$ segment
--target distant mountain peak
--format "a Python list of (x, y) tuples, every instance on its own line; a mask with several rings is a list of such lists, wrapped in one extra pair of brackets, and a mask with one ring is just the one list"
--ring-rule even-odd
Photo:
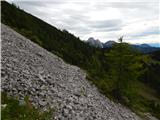
[(150, 45), (146, 44), (140, 44), (140, 47), (146, 48), (147, 47), (152, 47)]
[[(91, 37), (90, 38), (89, 37), (87, 41), (86, 41), (88, 44), (97, 48), (110, 48), (115, 44), (117, 43), (118, 45), (118, 43), (113, 40), (108, 40), (107, 42), (103, 43), (98, 39), (93, 39), (95, 38)], [(143, 53), (150, 53), (155, 51), (159, 49), (154, 47), (153, 47), (145, 43), (141, 44), (131, 44), (129, 45)]]
[(88, 38), (87, 43), (92, 46), (99, 48), (103, 48), (103, 44), (101, 43), (99, 39), (94, 39), (93, 37), (89, 37), (91, 38)]
[(94, 39), (93, 37), (89, 37), (91, 38), (88, 38), (87, 43), (89, 43), (89, 45), (100, 48), (108, 48), (113, 46), (113, 44), (118, 43), (113, 40), (110, 40), (105, 43), (103, 43), (98, 39)]
[(93, 39), (95, 38), (92, 37), (88, 38), (88, 40), (95, 40)]
[(117, 43), (113, 40), (110, 40), (106, 42), (103, 44), (104, 49), (105, 48), (112, 47), (114, 43), (115, 44)]

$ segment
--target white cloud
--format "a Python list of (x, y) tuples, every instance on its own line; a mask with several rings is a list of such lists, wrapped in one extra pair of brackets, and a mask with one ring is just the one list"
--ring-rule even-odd
[(99, 39), (103, 42), (106, 42), (108, 40), (115, 40), (122, 35), (124, 35), (124, 39), (128, 42), (133, 43), (160, 43), (160, 29), (159, 20), (160, 14), (159, 5), (159, 0), (140, 0), (142, 1), (136, 0), (106, 0), (98, 0), (100, 1), (94, 0), (88, 0), (90, 1), (80, 0), (76, 1), (70, 0), (47, 0), (43, 1), (37, 0), (28, 1), (18, 0), (6, 0), (15, 3), (21, 8), (28, 12), (32, 14), (61, 29), (66, 29), (78, 36), (83, 40), (85, 40), (89, 37), (94, 37)]

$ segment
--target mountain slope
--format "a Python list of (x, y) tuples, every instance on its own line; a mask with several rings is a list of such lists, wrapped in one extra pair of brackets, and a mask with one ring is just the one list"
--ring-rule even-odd
[(160, 48), (154, 47), (152, 47), (147, 44), (142, 44), (138, 45), (132, 45), (132, 47), (138, 50), (143, 53), (152, 53), (156, 51), (160, 50)]
[(85, 69), (87, 69), (91, 66), (92, 62), (92, 57), (98, 59), (96, 55), (95, 56), (95, 51), (97, 51), (95, 48), (87, 45), (78, 38), (73, 35), (67, 31), (65, 30), (62, 31), (34, 16), (25, 12), (14, 5), (12, 5), (4, 1), (1, 1), (1, 9), (2, 7), (1, 14), (1, 19), (4, 24), (8, 25), (18, 32), (20, 33), (34, 42), (38, 44), (49, 51), (59, 56), (65, 60), (67, 62), (74, 65), (77, 65)]
[(119, 104), (115, 104), (98, 92), (99, 91), (86, 80), (86, 74), (78, 67), (67, 64), (60, 58), (48, 52), (44, 49), (33, 43), (19, 34), (2, 24), (2, 90), (10, 95), (15, 97), (18, 96), (19, 100), (23, 101), (25, 96), (29, 96), (30, 101), (34, 106), (44, 110), (48, 109), (49, 107), (56, 108), (55, 119), (69, 119), (78, 120), (89, 119), (100, 120), (104, 119), (127, 120), (136, 120), (139, 118), (129, 110)]
[[(91, 80), (92, 84), (93, 82), (103, 94), (110, 97), (110, 98), (114, 98), (116, 96), (112, 95), (111, 90), (115, 87), (112, 87), (113, 82), (114, 81), (109, 78), (109, 71), (110, 69), (108, 64), (107, 55), (109, 51), (109, 49), (100, 49), (92, 47), (87, 44), (86, 44), (76, 37), (65, 30), (61, 31), (56, 28), (33, 16), (20, 9), (14, 5), (11, 5), (6, 2), (2, 1), (1, 3), (2, 7), (2, 19), (2, 23), (6, 24), (12, 28), (16, 31), (32, 41), (37, 43), (42, 47), (51, 52), (57, 55), (67, 62), (68, 63), (79, 66), (87, 72), (87, 79)], [(150, 113), (160, 118), (159, 112), (160, 110), (156, 102), (152, 100), (145, 99), (141, 95), (142, 99), (135, 95), (136, 96), (132, 95), (132, 101), (138, 102), (137, 104), (133, 103), (129, 103), (127, 104), (130, 108), (134, 108), (136, 109), (131, 109), (137, 112), (139, 109), (141, 113), (146, 113), (144, 112)], [(160, 83), (154, 81), (155, 79), (159, 82), (159, 72), (154, 69), (152, 75), (146, 74), (146, 78), (150, 77), (149, 81), (152, 83), (156, 84), (156, 90), (160, 88), (159, 87), (157, 83)], [(141, 86), (137, 88), (134, 88), (139, 91), (143, 91), (143, 85), (141, 88)], [(117, 101), (126, 105), (125, 100), (123, 101)], [(146, 82), (141, 81), (143, 82), (145, 87), (147, 87), (147, 86)], [(149, 92), (147, 91), (146, 93), (146, 89), (144, 89), (145, 94)], [(134, 80), (132, 85), (136, 84)], [(38, 56), (42, 56), (44, 55), (38, 54)], [(154, 85), (151, 86), (155, 89)], [(152, 69), (155, 66), (151, 66)], [(156, 94), (152, 96), (156, 97)], [(41, 64), (41, 62), (36, 64)], [(147, 66), (147, 68), (151, 68), (149, 67)], [(126, 100), (128, 101), (128, 97)], [(155, 65), (158, 67), (160, 66)], [(141, 82), (140, 80), (137, 81)], [(9, 71), (12, 72), (12, 70)], [(35, 61), (37, 60), (36, 58)]]

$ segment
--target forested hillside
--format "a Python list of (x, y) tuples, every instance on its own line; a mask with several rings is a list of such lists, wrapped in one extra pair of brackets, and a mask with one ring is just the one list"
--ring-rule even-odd
[(4, 1), (1, 4), (2, 11), (1, 16), (2, 23), (4, 23), (31, 40), (51, 52), (62, 58), (67, 62), (71, 64), (76, 65), (80, 67), (85, 70), (88, 74), (87, 78), (97, 86), (102, 93), (114, 100), (119, 101), (129, 107), (133, 110), (138, 114), (144, 116), (143, 112), (144, 113), (149, 112), (158, 118), (160, 118), (160, 96), (159, 92), (160, 80), (159, 78), (160, 74), (160, 66), (159, 51), (148, 55), (144, 55), (130, 48), (128, 44), (121, 42), (117, 44), (111, 48), (107, 49), (100, 49), (92, 47), (87, 44), (83, 42), (77, 37), (70, 33), (66, 30), (60, 30), (37, 18), (31, 15), (20, 9), (13, 4), (11, 5)]
[(93, 58), (97, 60), (98, 60), (98, 55), (94, 54), (99, 51), (93, 47), (91, 47), (87, 45), (76, 37), (67, 31), (65, 30), (62, 31), (56, 28), (37, 18), (19, 9), (14, 5), (10, 5), (10, 4), (6, 2), (2, 2), (2, 23), (4, 23), (8, 25), (19, 32), (20, 33), (29, 38), (35, 42), (49, 51), (50, 51), (56, 54), (61, 57), (66, 61), (72, 64), (80, 66), (83, 68), (89, 68), (89, 66), (93, 66), (92, 60)]

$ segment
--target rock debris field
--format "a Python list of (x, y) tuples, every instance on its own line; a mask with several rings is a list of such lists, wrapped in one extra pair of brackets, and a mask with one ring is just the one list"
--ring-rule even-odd
[(125, 107), (119, 104), (113, 102), (107, 98), (98, 91), (96, 87), (86, 80), (86, 75), (84, 71), (77, 67), (66, 63), (60, 58), (53, 54), (47, 51), (24, 37), (5, 25), (1, 24), (1, 36), (2, 40), (1, 42), (2, 46), (1, 53), (2, 57), (1, 62), (2, 63), (1, 70), (1, 85), (2, 91), (6, 92), (9, 96), (18, 97), (20, 102), (23, 102), (25, 96), (29, 96), (29, 101), (30, 99), (32, 105), (41, 110), (44, 111), (48, 110), (49, 108), (53, 108), (55, 111), (52, 119), (59, 120), (140, 120), (135, 114)]

